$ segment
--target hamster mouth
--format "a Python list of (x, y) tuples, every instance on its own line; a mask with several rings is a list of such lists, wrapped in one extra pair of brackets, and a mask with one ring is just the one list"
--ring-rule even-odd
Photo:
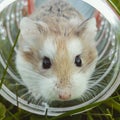
[(62, 101), (66, 101), (71, 100), (71, 92), (67, 90), (62, 90), (64, 91), (59, 91), (58, 96), (59, 100)]
[(59, 99), (63, 101), (66, 101), (71, 99), (71, 94), (69, 93), (60, 93), (59, 95)]

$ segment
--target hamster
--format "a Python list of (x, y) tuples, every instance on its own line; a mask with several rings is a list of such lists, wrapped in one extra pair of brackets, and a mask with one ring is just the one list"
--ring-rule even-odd
[(16, 67), (24, 83), (28, 90), (37, 101), (40, 97), (41, 98), (46, 101), (67, 101), (79, 98), (84, 95), (88, 88), (89, 84), (89, 80), (93, 72), (94, 72), (97, 61), (98, 55), (95, 43), (95, 38), (97, 30), (96, 25), (96, 21), (94, 17), (89, 19), (85, 20), (83, 16), (65, 0), (51, 0), (39, 8), (31, 15), (27, 17), (22, 18), (20, 25), (20, 33), (18, 45), (18, 49), (16, 55)]

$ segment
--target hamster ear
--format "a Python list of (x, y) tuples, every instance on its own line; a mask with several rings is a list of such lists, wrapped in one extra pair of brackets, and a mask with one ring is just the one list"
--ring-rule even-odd
[(25, 17), (21, 20), (20, 24), (20, 28), (22, 37), (23, 37), (24, 41), (30, 41), (34, 39), (38, 39), (37, 38), (39, 35), (40, 34), (36, 24), (35, 23), (35, 22), (30, 19), (26, 17)]
[(45, 31), (47, 26), (46, 24), (40, 21), (38, 22), (34, 21), (27, 17), (25, 17), (21, 20), (20, 25), (20, 29), (21, 33), (22, 41), (18, 41), (23, 43), (21, 44), (20, 42), (20, 45), (23, 45), (21, 46), (24, 50), (24, 48), (27, 50), (29, 50), (30, 47), (32, 46), (32, 47), (36, 45), (38, 40), (39, 42), (42, 38), (43, 31)]
[(81, 24), (77, 29), (77, 31), (76, 31), (79, 36), (84, 40), (86, 40), (90, 41), (95, 44), (95, 41), (94, 41), (97, 31), (96, 23), (96, 19), (94, 18), (90, 18), (92, 19), (88, 19)]

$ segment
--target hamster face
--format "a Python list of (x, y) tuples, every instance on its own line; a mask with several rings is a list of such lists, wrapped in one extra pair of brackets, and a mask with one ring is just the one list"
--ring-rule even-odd
[[(88, 88), (89, 82), (90, 77), (94, 71), (96, 65), (97, 59), (97, 51), (95, 45), (94, 38), (96, 34), (96, 28), (95, 19), (93, 18), (83, 23), (80, 27), (74, 27), (69, 25), (66, 27), (68, 27), (67, 31), (73, 31), (71, 32), (66, 32), (66, 29), (62, 29), (62, 32), (54, 31), (49, 25), (42, 22), (36, 23), (31, 20), (28, 18), (23, 18), (20, 25), (21, 30), (21, 34), (19, 38), (19, 48), (17, 52), (16, 59), (16, 66), (18, 71), (21, 76), (22, 79), (29, 91), (36, 100), (40, 98), (42, 98), (47, 101), (52, 101), (56, 100), (65, 101), (75, 99), (81, 97), (85, 92)], [(62, 23), (61, 25), (57, 27), (60, 28), (61, 30)]]

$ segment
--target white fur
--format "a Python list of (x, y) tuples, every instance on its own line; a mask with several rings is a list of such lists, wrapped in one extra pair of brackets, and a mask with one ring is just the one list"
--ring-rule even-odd
[(67, 47), (70, 57), (71, 55), (74, 60), (75, 56), (80, 55), (82, 52), (83, 47), (80, 41), (80, 39), (76, 38), (72, 39), (74, 40), (69, 40), (67, 43)]
[(23, 39), (27, 42), (31, 43), (31, 45), (32, 45), (35, 39), (39, 39), (40, 33), (37, 28), (37, 25), (30, 19), (26, 17), (22, 19), (20, 23), (20, 28)]
[[(41, 35), (42, 33), (40, 32), (46, 31), (48, 30), (48, 28), (47, 24), (41, 21), (32, 21), (34, 20), (27, 18), (29, 17), (25, 17), (21, 20), (20, 24), (20, 28), (22, 37), (24, 39), (23, 50), (23, 51), (27, 52), (25, 51), (29, 51), (31, 46), (36, 47), (38, 46), (37, 41), (39, 41), (41, 39)], [(41, 25), (41, 29), (41, 31), (40, 30), (40, 28), (38, 31), (38, 24)]]
[(89, 84), (89, 80), (93, 72), (94, 72), (97, 60), (98, 59), (95, 59), (92, 64), (87, 70), (86, 72), (81, 72), (83, 71), (79, 72), (74, 72), (71, 78), (71, 82), (72, 86), (71, 91), (72, 92), (71, 99), (74, 99), (85, 95), (83, 94), (90, 88)]
[[(86, 26), (88, 26), (88, 30), (94, 32), (92, 33), (96, 32), (97, 31), (96, 24), (96, 19), (94, 17), (92, 18), (88, 21), (88, 25)], [(95, 34), (96, 34), (97, 33), (95, 33)]]
[(49, 38), (48, 38), (44, 41), (43, 46), (40, 50), (39, 52), (42, 57), (46, 56), (52, 59), (53, 60), (56, 54), (57, 48), (57, 47), (54, 41), (50, 36)]
[(88, 78), (91, 76), (87, 75), (87, 77), (85, 73), (74, 73), (72, 76), (71, 85), (72, 83), (72, 89), (71, 90), (72, 94), (71, 99), (74, 99), (81, 96), (82, 95), (83, 95), (86, 90), (88, 83)]
[(74, 18), (71, 18), (70, 21), (71, 24), (76, 26), (77, 25), (78, 25), (83, 21), (81, 20), (77, 17)]
[[(95, 45), (95, 40), (94, 42), (96, 34), (97, 33), (96, 20), (95, 18), (92, 18), (87, 21), (87, 25), (86, 29), (84, 33), (84, 37), (86, 40), (90, 40), (92, 45), (96, 46)], [(88, 33), (89, 33), (89, 34), (88, 35)]]

